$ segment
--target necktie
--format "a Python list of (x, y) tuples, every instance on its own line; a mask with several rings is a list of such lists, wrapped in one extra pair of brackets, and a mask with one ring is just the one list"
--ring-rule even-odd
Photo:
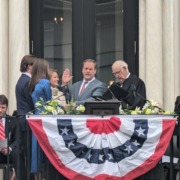
[(5, 133), (3, 123), (1, 118), (0, 120), (0, 139), (5, 139)]
[(85, 85), (89, 82), (85, 81), (81, 90), (79, 94), (79, 98), (80, 97), (85, 88)]

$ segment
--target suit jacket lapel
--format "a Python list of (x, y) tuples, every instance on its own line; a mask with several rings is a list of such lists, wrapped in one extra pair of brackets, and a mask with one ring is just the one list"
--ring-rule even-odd
[(84, 90), (79, 98), (80, 100), (83, 96), (84, 95), (85, 95), (87, 91), (91, 90), (91, 89), (97, 81), (95, 78), (89, 85), (88, 83), (88, 85)]
[(81, 87), (81, 85), (83, 82), (84, 81), (80, 81), (77, 85), (79, 87), (76, 88), (74, 96), (76, 96), (73, 98), (78, 99), (79, 99), (79, 91)]
[(5, 122), (5, 132), (6, 138), (7, 138), (9, 134), (8, 129), (8, 124), (9, 126), (8, 121), (9, 121), (6, 117)]

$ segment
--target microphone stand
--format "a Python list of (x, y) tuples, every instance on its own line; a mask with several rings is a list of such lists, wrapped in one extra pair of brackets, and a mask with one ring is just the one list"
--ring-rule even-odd
[(147, 99), (145, 98), (135, 91), (133, 91), (133, 93), (136, 99), (136, 97), (139, 97), (147, 102), (149, 102), (150, 104), (151, 110), (152, 108), (151, 102)]

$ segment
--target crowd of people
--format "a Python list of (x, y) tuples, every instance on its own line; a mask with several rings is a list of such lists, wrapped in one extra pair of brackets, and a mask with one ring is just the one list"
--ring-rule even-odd
[[(73, 98), (77, 105), (83, 104), (88, 101), (97, 101), (94, 97), (103, 95), (107, 90), (107, 85), (100, 81), (95, 77), (97, 69), (96, 61), (89, 59), (84, 60), (82, 66), (82, 70), (83, 80), (75, 83), (72, 86), (69, 91), (68, 82), (73, 78), (70, 74), (69, 69), (65, 69), (62, 76), (62, 84), (59, 85), (59, 72), (54, 69), (49, 69), (49, 63), (44, 59), (37, 58), (32, 55), (27, 55), (22, 58), (20, 66), (21, 76), (17, 82), (15, 91), (17, 103), (17, 108), (18, 114), (26, 114), (31, 111), (35, 110), (35, 114), (39, 114), (41, 112), (35, 108), (36, 101), (39, 101), (41, 96), (45, 101), (49, 101), (54, 97), (62, 107), (65, 107), (68, 102)], [(129, 109), (133, 109), (137, 106), (142, 108), (145, 103), (146, 93), (145, 85), (143, 81), (136, 76), (131, 74), (128, 69), (128, 65), (123, 61), (114, 61), (114, 63), (112, 66), (112, 72), (118, 81), (117, 85), (121, 88), (129, 92), (127, 96), (121, 99), (122, 107), (125, 108), (127, 107), (127, 102), (132, 101)], [(0, 124), (5, 131), (3, 138), (1, 137), (2, 133), (0, 130), (0, 140), (6, 137), (11, 131), (11, 135), (9, 145), (10, 160), (11, 160), (14, 166), (16, 173), (17, 171), (17, 155), (16, 157), (17, 149), (17, 139), (15, 131), (17, 130), (16, 126), (11, 120), (11, 124), (9, 127), (9, 133), (6, 129), (7, 118), (1, 118)], [(19, 153), (21, 154), (20, 179), (26, 179), (25, 176), (24, 163), (27, 157), (27, 122), (25, 117), (20, 119), (21, 138), (19, 135), (19, 142), (21, 142), (23, 149), (23, 153)], [(32, 132), (32, 144), (31, 167), (31, 173), (34, 174), (34, 179), (36, 180), (38, 175), (40, 176), (40, 168), (45, 159), (45, 155), (39, 146), (39, 167), (37, 167), (37, 142), (36, 138)], [(0, 95), (0, 116), (7, 116), (6, 112), (8, 105), (8, 100), (4, 95)], [(140, 94), (145, 99), (139, 98), (133, 99), (132, 97), (131, 86), (132, 82), (136, 87), (136, 92)], [(0, 163), (7, 161), (7, 147), (0, 150)]]

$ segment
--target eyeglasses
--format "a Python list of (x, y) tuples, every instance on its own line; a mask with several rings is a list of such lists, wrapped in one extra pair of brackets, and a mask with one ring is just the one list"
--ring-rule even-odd
[(111, 73), (115, 76), (120, 74), (121, 70), (120, 71), (113, 73)]
[(33, 66), (33, 63), (29, 64), (27, 64), (26, 67), (29, 65), (32, 66)]

